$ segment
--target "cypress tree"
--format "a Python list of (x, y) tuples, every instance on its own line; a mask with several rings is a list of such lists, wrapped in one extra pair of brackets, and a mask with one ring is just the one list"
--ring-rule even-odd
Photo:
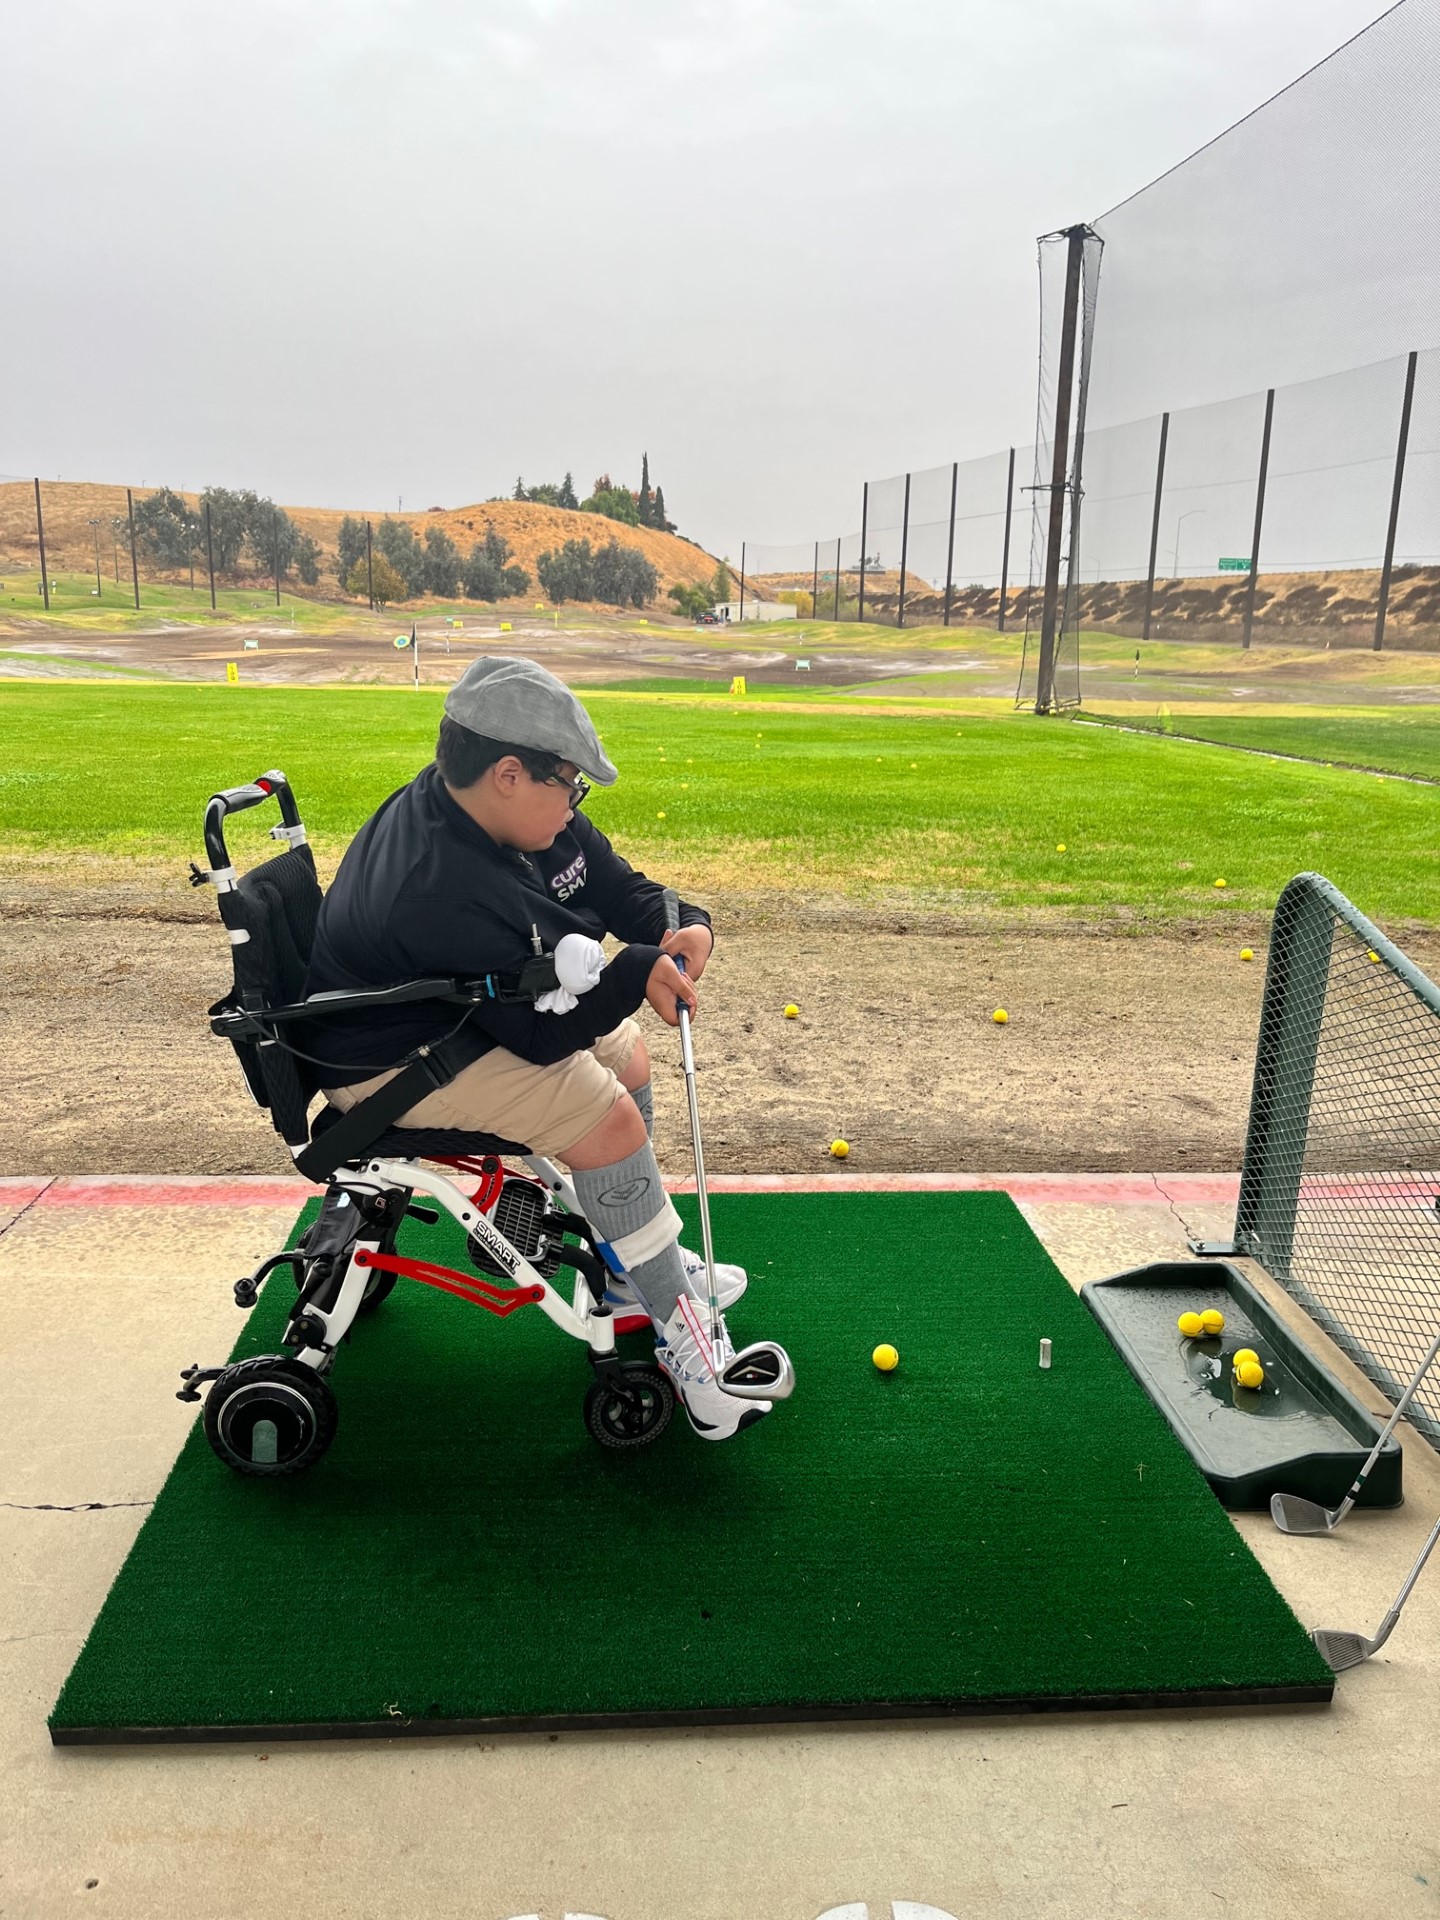
[(647, 527), (655, 526), (654, 501), (650, 486), (647, 453), (642, 454), (642, 472), (641, 485), (637, 500), (637, 506), (640, 525)]

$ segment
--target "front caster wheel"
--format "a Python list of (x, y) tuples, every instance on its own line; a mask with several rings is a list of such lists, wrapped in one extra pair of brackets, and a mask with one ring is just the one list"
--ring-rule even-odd
[(226, 1367), (211, 1388), (204, 1407), (203, 1424), (207, 1440), (219, 1460), (240, 1474), (267, 1477), (295, 1474), (309, 1468), (326, 1453), (338, 1426), (338, 1408), (328, 1383), (313, 1369), (287, 1356), (260, 1356)]
[(584, 1419), (591, 1436), (605, 1448), (624, 1449), (647, 1445), (659, 1437), (670, 1423), (675, 1407), (674, 1391), (667, 1376), (657, 1366), (631, 1362), (623, 1367), (624, 1390), (608, 1380), (598, 1379), (588, 1389), (584, 1404)]

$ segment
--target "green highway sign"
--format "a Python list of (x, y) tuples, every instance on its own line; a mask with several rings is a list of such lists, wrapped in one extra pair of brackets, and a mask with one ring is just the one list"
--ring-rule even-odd
[(1249, 557), (1221, 557), (1218, 562), (1218, 568), (1222, 571), (1236, 571), (1249, 572), (1251, 568), (1251, 561)]

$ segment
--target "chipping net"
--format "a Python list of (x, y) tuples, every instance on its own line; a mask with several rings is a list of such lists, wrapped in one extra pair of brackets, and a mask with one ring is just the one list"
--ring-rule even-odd
[[(1397, 1401), (1440, 1329), (1440, 990), (1330, 883), (1317, 874), (1300, 874), (1276, 905), (1233, 1250), (1257, 1258), (1391, 1401)], [(1428, 1377), (1411, 1404), (1409, 1419), (1430, 1442), (1440, 1447), (1440, 1377)]]

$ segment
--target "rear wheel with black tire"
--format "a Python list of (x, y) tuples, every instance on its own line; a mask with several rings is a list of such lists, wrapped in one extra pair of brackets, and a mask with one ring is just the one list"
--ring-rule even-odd
[(393, 1290), (399, 1277), (396, 1273), (374, 1269), (369, 1276), (357, 1310), (360, 1315), (374, 1312)]
[(623, 1366), (624, 1389), (605, 1379), (595, 1379), (586, 1394), (583, 1414), (588, 1431), (599, 1444), (610, 1449), (626, 1449), (647, 1445), (660, 1437), (673, 1417), (675, 1402), (674, 1391), (666, 1374), (656, 1366), (635, 1362)]
[(288, 1356), (260, 1356), (231, 1365), (213, 1382), (204, 1407), (203, 1424), (206, 1438), (217, 1458), (236, 1472), (249, 1476), (274, 1477), (303, 1472), (323, 1457), (336, 1433), (339, 1409), (327, 1381), (313, 1369)]

